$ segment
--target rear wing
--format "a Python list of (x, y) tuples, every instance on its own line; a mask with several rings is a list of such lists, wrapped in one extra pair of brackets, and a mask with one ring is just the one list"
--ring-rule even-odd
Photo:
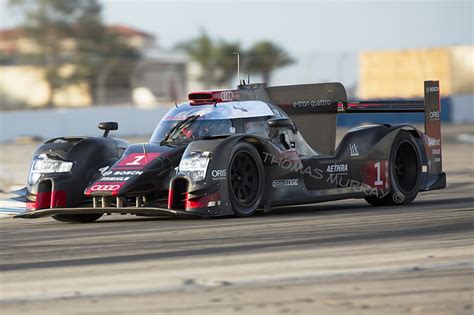
[(338, 109), (338, 113), (396, 113), (419, 112), (424, 113), (424, 123), (425, 131), (423, 135), (423, 139), (427, 160), (428, 167), (427, 172), (430, 174), (438, 174), (442, 173), (441, 133), (441, 117), (440, 96), (439, 81), (424, 81), (424, 100), (420, 101), (382, 101), (354, 102), (340, 103)]

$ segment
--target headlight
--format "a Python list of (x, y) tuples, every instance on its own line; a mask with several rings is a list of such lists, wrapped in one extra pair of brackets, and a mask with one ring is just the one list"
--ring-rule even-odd
[(43, 154), (36, 157), (33, 161), (31, 167), (28, 182), (33, 185), (39, 178), (41, 174), (50, 173), (65, 173), (70, 172), (74, 164), (73, 162), (53, 159), (48, 158), (46, 155)]
[(204, 179), (206, 175), (207, 169), (208, 164), (210, 159), (210, 152), (205, 151), (203, 152), (191, 152), (183, 157), (179, 165), (179, 171), (185, 174), (191, 178), (193, 182), (196, 182)]

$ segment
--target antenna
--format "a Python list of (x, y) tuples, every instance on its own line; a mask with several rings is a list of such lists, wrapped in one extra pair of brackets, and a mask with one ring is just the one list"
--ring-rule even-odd
[(239, 52), (233, 52), (234, 55), (237, 55), (237, 72), (238, 86), (240, 83), (240, 56)]
[(250, 86), (250, 73), (248, 73), (248, 80), (247, 81)]

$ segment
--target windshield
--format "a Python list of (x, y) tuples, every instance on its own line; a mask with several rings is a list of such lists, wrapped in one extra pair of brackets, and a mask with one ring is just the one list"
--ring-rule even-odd
[[(172, 133), (166, 143), (187, 143), (207, 137), (218, 135), (230, 134), (235, 132), (230, 119), (215, 120), (199, 119), (189, 124), (185, 124)], [(161, 142), (172, 128), (183, 120), (162, 120), (154, 132), (149, 142)]]
[(232, 119), (266, 117), (275, 115), (266, 103), (258, 101), (246, 101), (244, 102), (234, 102), (220, 103), (208, 105), (193, 105), (186, 103), (171, 109), (163, 118), (156, 128), (149, 142), (176, 143), (188, 143), (192, 141), (218, 135), (226, 135), (235, 133), (235, 129), (232, 124)]

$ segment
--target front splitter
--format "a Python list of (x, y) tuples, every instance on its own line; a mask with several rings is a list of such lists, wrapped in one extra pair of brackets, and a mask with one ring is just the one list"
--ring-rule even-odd
[(142, 215), (151, 216), (173, 216), (200, 217), (202, 218), (209, 217), (209, 215), (195, 213), (182, 210), (176, 210), (164, 208), (146, 207), (125, 207), (121, 208), (113, 207), (107, 207), (105, 208), (52, 208), (35, 210), (19, 214), (13, 217), (16, 218), (27, 218), (31, 219), (63, 214), (107, 214), (111, 213), (122, 214)]

